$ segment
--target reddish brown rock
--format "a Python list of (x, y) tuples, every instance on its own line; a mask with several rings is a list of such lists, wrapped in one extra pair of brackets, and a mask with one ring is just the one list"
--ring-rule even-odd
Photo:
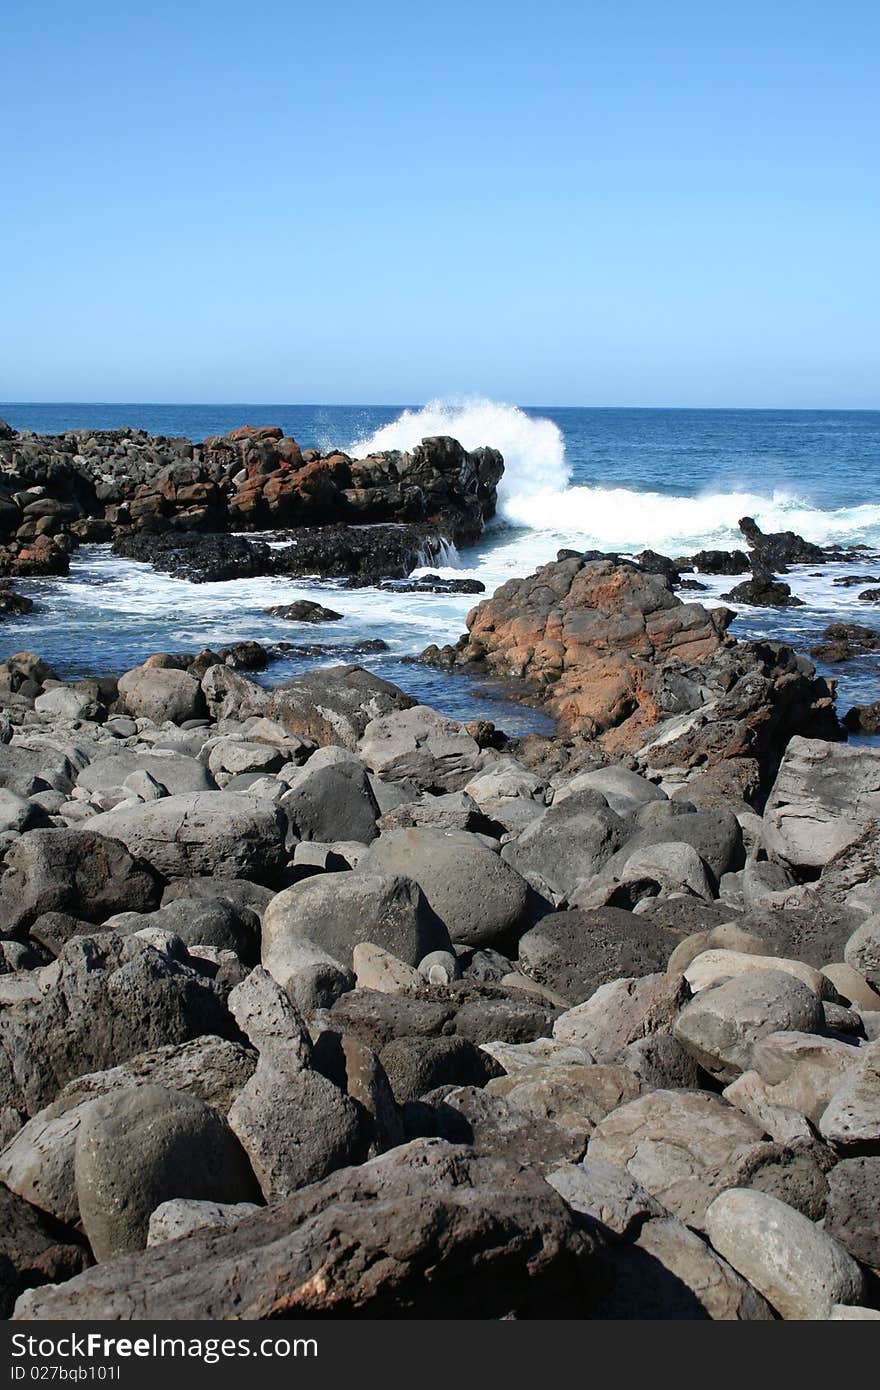
[(740, 644), (725, 634), (734, 614), (724, 608), (709, 609), (677, 598), (667, 577), (613, 557), (590, 559), (568, 555), (524, 579), (511, 580), (468, 614), (468, 630), (455, 649), (428, 648), (421, 659), (443, 665), (478, 663), (497, 675), (524, 680), (538, 701), (559, 719), (561, 734), (592, 740), (611, 756), (638, 753), (644, 766), (659, 770), (704, 770), (731, 758), (755, 759), (768, 771), (790, 735), (808, 728), (813, 736), (838, 738), (832, 688), (816, 677), (812, 665), (781, 644), (768, 642)]

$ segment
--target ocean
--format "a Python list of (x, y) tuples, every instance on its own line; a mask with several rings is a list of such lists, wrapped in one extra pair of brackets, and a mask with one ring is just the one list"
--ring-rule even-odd
[[(858, 565), (796, 566), (786, 578), (805, 606), (781, 611), (736, 605), (735, 636), (774, 636), (807, 651), (830, 621), (855, 621), (880, 630), (880, 607), (859, 601), (860, 588), (835, 586), (832, 579), (851, 573), (880, 574), (880, 412), (822, 411), (522, 408), (487, 400), (435, 401), (423, 407), (373, 406), (74, 404), (0, 404), (0, 415), (16, 428), (42, 432), (129, 427), (198, 440), (245, 423), (279, 425), (305, 448), (338, 446), (355, 455), (381, 448), (409, 448), (427, 434), (452, 434), (469, 449), (485, 443), (500, 449), (506, 459), (497, 517), (475, 549), (449, 554), (442, 575), (479, 578), (489, 593), (508, 578), (530, 573), (564, 546), (633, 552), (649, 547), (675, 557), (703, 548), (745, 548), (736, 521), (751, 514), (764, 530), (793, 529), (810, 541), (868, 546)], [(511, 702), (500, 688), (408, 663), (429, 642), (453, 642), (464, 629), (465, 615), (476, 600), (469, 596), (393, 593), (267, 578), (196, 586), (153, 573), (149, 567), (114, 557), (106, 546), (88, 546), (75, 553), (69, 578), (19, 581), (16, 587), (37, 601), (35, 613), (3, 624), (0, 655), (24, 648), (36, 650), (65, 677), (125, 670), (155, 651), (197, 649), (243, 639), (329, 644), (341, 659), (355, 659), (453, 716), (493, 718), (511, 734), (542, 726), (540, 716)], [(821, 671), (838, 679), (840, 710), (880, 698), (880, 661), (874, 656)], [(301, 597), (321, 599), (345, 614), (343, 621), (319, 628), (267, 618), (265, 608)], [(332, 653), (317, 659), (293, 654), (273, 663), (263, 679), (276, 684), (307, 666), (335, 659)], [(351, 658), (347, 649), (365, 638), (383, 638), (389, 652)], [(709, 587), (699, 600), (714, 604), (737, 580), (700, 576)]]

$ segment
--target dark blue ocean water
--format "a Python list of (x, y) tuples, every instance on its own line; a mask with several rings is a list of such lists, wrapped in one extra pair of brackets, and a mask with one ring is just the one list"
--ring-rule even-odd
[[(766, 530), (793, 529), (816, 542), (866, 545), (855, 571), (880, 575), (880, 445), (880, 412), (644, 410), (513, 407), (483, 399), (415, 406), (365, 406), (74, 404), (0, 404), (0, 415), (17, 428), (53, 433), (74, 429), (131, 428), (198, 439), (245, 424), (278, 424), (304, 447), (407, 448), (427, 434), (452, 433), (469, 448), (488, 443), (502, 450), (506, 463), (497, 521), (477, 548), (458, 557), (458, 572), (480, 578), (489, 591), (507, 578), (531, 572), (564, 545), (633, 551), (649, 546), (675, 556), (706, 546), (742, 545), (737, 519), (752, 514)], [(497, 717), (514, 731), (522, 717), (461, 678), (453, 680), (400, 662), (430, 642), (456, 639), (472, 599), (444, 596), (394, 596), (376, 591), (336, 592), (333, 605), (345, 613), (344, 622), (316, 631), (267, 619), (265, 607), (303, 594), (327, 598), (326, 585), (260, 580), (197, 587), (155, 575), (148, 567), (117, 560), (102, 546), (78, 551), (69, 579), (32, 581), (25, 587), (41, 606), (32, 616), (4, 625), (0, 650), (33, 647), (67, 674), (125, 669), (155, 650), (187, 649), (247, 636), (266, 641), (325, 641), (341, 651), (364, 636), (385, 638), (392, 651), (368, 663), (453, 715)], [(788, 579), (806, 606), (782, 612), (742, 607), (734, 630), (744, 636), (771, 634), (808, 649), (830, 620), (841, 618), (880, 628), (880, 610), (830, 582), (853, 566), (796, 569)], [(833, 671), (841, 681), (840, 705), (880, 698), (878, 663), (868, 660)], [(309, 662), (295, 657), (273, 664), (268, 679), (283, 680)], [(705, 601), (717, 601), (731, 582), (711, 579)]]

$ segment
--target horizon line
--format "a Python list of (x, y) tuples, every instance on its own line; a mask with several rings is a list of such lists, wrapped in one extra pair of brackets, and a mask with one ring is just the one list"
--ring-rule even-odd
[[(148, 400), (1, 400), (0, 408), (60, 406), (87, 407), (118, 407), (207, 408), (211, 409), (256, 408), (300, 409), (321, 408), (402, 410), (422, 410), (433, 402), (325, 401), (222, 401)], [(880, 413), (880, 404), (873, 406), (849, 406), (833, 405), (811, 406), (776, 405), (765, 406), (745, 405), (672, 405), (540, 403), (522, 403), (485, 396), (452, 396), (433, 398), (444, 404), (464, 406), (485, 401), (500, 405), (510, 405), (523, 410), (666, 411), (719, 413), (727, 411), (738, 411), (760, 413)]]

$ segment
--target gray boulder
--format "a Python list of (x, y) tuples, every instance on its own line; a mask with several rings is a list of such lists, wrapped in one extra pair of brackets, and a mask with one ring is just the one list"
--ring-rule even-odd
[(173, 1043), (180, 1043), (205, 1034), (228, 1036), (235, 1030), (217, 985), (196, 970), (163, 954), (135, 937), (122, 938), (109, 932), (96, 937), (75, 937), (65, 946), (52, 968), (52, 985), (35, 999), (0, 1011), (0, 1043), (10, 1062), (23, 1107), (31, 1115), (50, 1102), (64, 1085), (77, 1076), (112, 1067), (140, 1053)]
[(567, 798), (582, 791), (596, 791), (604, 797), (613, 811), (624, 817), (644, 805), (667, 801), (667, 795), (662, 789), (638, 774), (620, 766), (612, 765), (606, 767), (578, 773), (557, 788), (554, 797), (554, 805), (558, 805)]
[(872, 915), (847, 940), (844, 951), (845, 962), (864, 977), (870, 985), (880, 990), (880, 915)]
[(259, 882), (272, 881), (286, 862), (287, 822), (283, 812), (273, 803), (225, 792), (177, 795), (130, 809), (103, 813), (88, 820), (87, 830), (121, 841), (134, 856), (145, 860), (166, 877), (207, 876), (220, 872), (229, 877), (253, 878)]
[(382, 716), (368, 724), (359, 743), (359, 753), (371, 771), (384, 780), (397, 781), (406, 778), (411, 779), (422, 789), (431, 792), (456, 791), (461, 789), (482, 766), (482, 754), (475, 740), (454, 720), (441, 716), (427, 706), (417, 705), (409, 709)]
[(223, 1118), (211, 1107), (189, 1095), (158, 1086), (149, 1085), (115, 1092), (92, 1102), (82, 1119), (76, 1141), (74, 1168), (80, 1216), (97, 1260), (108, 1260), (124, 1252), (146, 1248), (150, 1215), (161, 1203), (175, 1197), (196, 1198), (226, 1203), (252, 1200), (260, 1195), (247, 1159)]
[(211, 1036), (178, 1045), (168, 1045), (139, 1055), (113, 1068), (81, 1076), (68, 1083), (54, 1101), (30, 1118), (0, 1154), (0, 1182), (37, 1207), (70, 1226), (80, 1221), (74, 1174), (75, 1143), (81, 1120), (94, 1099), (118, 1091), (146, 1085), (156, 1085), (188, 1093), (224, 1114), (254, 1071), (257, 1056), (236, 1043)]
[(364, 763), (352, 755), (340, 755), (341, 749), (320, 749), (296, 775), (289, 792), (283, 796), (281, 804), (288, 817), (292, 831), (300, 840), (328, 842), (350, 840), (368, 843), (375, 839), (378, 833), (376, 822), (380, 813)]
[(295, 962), (289, 958), (289, 946), (305, 939), (317, 944), (346, 969), (351, 969), (353, 948), (362, 941), (372, 941), (413, 967), (432, 950), (450, 950), (450, 938), (444, 926), (431, 911), (419, 886), (410, 879), (396, 875), (358, 870), (354, 872), (326, 873), (302, 881), (275, 896), (264, 915), (262, 934), (262, 964), (285, 989), (295, 972)]
[(630, 858), (643, 851), (665, 846), (671, 842), (688, 845), (697, 853), (709, 872), (712, 883), (716, 886), (724, 874), (741, 869), (745, 862), (745, 856), (742, 829), (735, 815), (725, 808), (714, 808), (672, 817), (661, 824), (640, 829), (628, 838), (623, 846), (604, 865), (605, 875), (621, 879)]
[(188, 720), (202, 718), (206, 713), (206, 705), (199, 682), (183, 671), (146, 666), (140, 666), (124, 674), (118, 682), (120, 700), (128, 714), (136, 718), (146, 718), (157, 724), (168, 722), (180, 724)]
[(201, 690), (209, 716), (216, 721), (227, 719), (243, 720), (263, 716), (267, 709), (270, 697), (268, 692), (254, 682), (224, 664), (218, 663), (209, 667), (201, 681)]
[(764, 841), (769, 857), (799, 870), (822, 868), (829, 860), (855, 842), (864, 833), (870, 822), (880, 820), (880, 749), (797, 737), (790, 741), (764, 811)]
[(828, 1194), (823, 1229), (862, 1264), (880, 1274), (880, 1156), (863, 1156), (841, 1160), (833, 1167), (828, 1176)]
[(147, 1248), (208, 1228), (229, 1230), (247, 1217), (262, 1209), (258, 1204), (247, 1202), (227, 1204), (198, 1199), (174, 1198), (160, 1204), (151, 1214), (148, 1225)]
[(183, 754), (170, 751), (152, 752), (145, 749), (120, 746), (111, 743), (102, 747), (76, 777), (76, 785), (87, 791), (122, 789), (128, 785), (131, 777), (139, 773), (146, 773), (171, 795), (215, 789), (215, 783), (207, 768), (196, 759)]
[(51, 828), (26, 831), (6, 855), (4, 872), (0, 881), (0, 929), (11, 934), (20, 931), (46, 913), (57, 911), (73, 912), (82, 919), (98, 923), (117, 911), (149, 911), (158, 906), (162, 882), (153, 867), (137, 860), (123, 843), (107, 835), (90, 830)]
[(298, 1189), (321, 1179), (338, 1168), (363, 1160), (368, 1144), (365, 1122), (356, 1104), (327, 1078), (274, 1047), (262, 1053), (254, 1075), (238, 1095), (229, 1112), (229, 1123), (248, 1155), (266, 1202), (281, 1202)]
[(748, 1179), (764, 1146), (762, 1142), (763, 1128), (712, 1093), (704, 1091), (679, 1091), (657, 1090), (638, 1097), (609, 1114), (594, 1130), (588, 1149), (589, 1161), (598, 1160), (626, 1170), (683, 1223), (703, 1230), (706, 1208), (718, 1193)]
[(633, 1243), (617, 1247), (612, 1253), (614, 1268), (613, 1289), (600, 1302), (596, 1310), (596, 1317), (612, 1320), (653, 1319), (674, 1320), (719, 1320), (732, 1321), (773, 1320), (773, 1313), (766, 1301), (704, 1240), (679, 1220), (667, 1215), (646, 1220)]
[(626, 825), (595, 791), (583, 791), (551, 806), (527, 826), (517, 839), (504, 847), (502, 857), (526, 879), (535, 890), (555, 905), (567, 902), (580, 881), (599, 872), (626, 840), (628, 832)]
[(395, 831), (382, 836), (372, 844), (360, 867), (361, 871), (405, 875), (419, 884), (431, 909), (445, 926), (452, 941), (472, 947), (496, 946), (526, 925), (530, 891), (526, 881), (475, 835), (424, 828)]
[(265, 712), (288, 732), (308, 737), (323, 745), (338, 744), (355, 752), (369, 722), (395, 711), (411, 708), (416, 703), (394, 685), (357, 666), (340, 666), (313, 670), (278, 688), (273, 692)]
[(600, 986), (623, 977), (641, 976), (664, 970), (671, 940), (663, 928), (635, 914), (616, 908), (601, 908), (592, 911), (576, 910), (550, 913), (523, 935), (519, 943), (519, 967), (521, 971), (574, 1005), (589, 999)]

